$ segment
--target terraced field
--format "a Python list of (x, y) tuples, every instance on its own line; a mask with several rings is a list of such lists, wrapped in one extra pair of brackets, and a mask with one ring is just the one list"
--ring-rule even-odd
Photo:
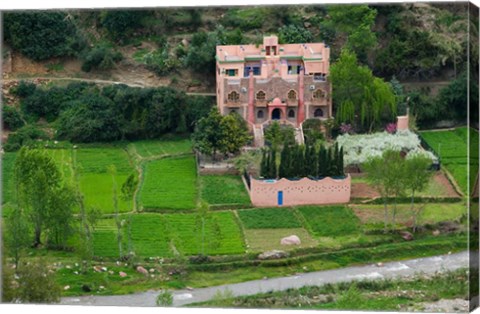
[(185, 154), (192, 153), (192, 145), (190, 139), (182, 138), (174, 138), (167, 138), (159, 140), (149, 140), (139, 141), (129, 144), (129, 146), (133, 147), (139, 156), (146, 158), (158, 156)]
[(236, 175), (203, 175), (199, 177), (200, 181), (202, 199), (213, 205), (229, 205), (233, 204), (238, 205), (250, 205), (250, 199), (241, 177)]
[[(468, 127), (462, 127), (454, 130), (442, 131), (425, 131), (420, 133), (424, 139), (440, 157), (442, 165), (450, 172), (459, 186), (463, 193), (467, 193), (467, 183), (468, 179), (467, 174), (467, 153), (468, 149), (467, 145), (468, 131)], [(478, 132), (472, 132), (473, 135), (471, 140), (478, 143)]]
[(294, 214), (290, 208), (263, 208), (259, 209), (253, 209), (241, 210), (237, 212), (243, 224), (246, 229), (264, 229), (287, 228), (297, 228), (302, 227), (300, 221), (296, 218)]
[(144, 180), (140, 192), (140, 206), (149, 209), (195, 209), (197, 199), (196, 168), (195, 161), (193, 156), (173, 158), (167, 158), (151, 161), (146, 163), (144, 171)]

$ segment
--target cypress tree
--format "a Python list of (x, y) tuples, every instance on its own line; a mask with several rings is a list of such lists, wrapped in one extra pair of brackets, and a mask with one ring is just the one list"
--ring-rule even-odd
[(260, 176), (265, 178), (267, 174), (267, 158), (266, 151), (264, 148), (262, 151), (262, 157), (260, 165)]
[(332, 161), (331, 154), (331, 148), (326, 148), (325, 151), (325, 158), (324, 165), (325, 163), (324, 170), (324, 176), (332, 176), (332, 171), (333, 169), (331, 159)]
[(317, 176), (317, 170), (318, 166), (317, 155), (318, 157), (315, 147), (312, 145), (308, 145), (307, 148), (305, 161), (307, 169), (307, 176), (311, 176), (313, 177)]
[(282, 178), (287, 178), (288, 176), (288, 166), (289, 162), (288, 149), (289, 151), (288, 145), (284, 145), (282, 150), (280, 158), (279, 173), (279, 177)]
[(335, 143), (334, 150), (333, 148), (332, 162), (333, 168), (332, 172), (332, 176), (340, 176), (341, 169), (340, 171), (339, 166), (339, 152), (338, 143)]
[(339, 175), (341, 176), (345, 176), (344, 169), (344, 156), (343, 147), (341, 147), (339, 152), (339, 156), (338, 158), (339, 162), (338, 163), (339, 171)]
[(276, 157), (276, 153), (275, 149), (272, 149), (271, 152), (269, 160), (268, 173), (270, 178), (274, 179), (277, 178), (277, 174)]
[(323, 145), (321, 145), (319, 149), (318, 155), (317, 166), (317, 177), (321, 177), (324, 176), (324, 162), (325, 164), (324, 151), (325, 149)]

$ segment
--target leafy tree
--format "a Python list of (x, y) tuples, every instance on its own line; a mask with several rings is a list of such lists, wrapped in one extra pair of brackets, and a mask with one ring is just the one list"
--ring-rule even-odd
[(222, 134), (221, 147), (220, 151), (225, 154), (230, 153), (234, 154), (239, 152), (241, 148), (245, 146), (251, 139), (245, 120), (237, 113), (231, 113), (231, 114), (224, 116), (221, 121), (219, 130)]
[(14, 89), (14, 94), (21, 98), (25, 98), (31, 95), (35, 92), (36, 88), (36, 85), (33, 83), (22, 80), (18, 83), (20, 84)]
[(314, 145), (324, 140), (324, 136), (322, 131), (321, 128), (322, 124), (321, 120), (315, 119), (306, 119), (302, 125), (306, 145)]
[(42, 12), (9, 12), (4, 14), (5, 40), (27, 57), (37, 61), (48, 59), (53, 57), (74, 56), (86, 46), (84, 40), (79, 34), (72, 20), (72, 15), (63, 12), (46, 11)]
[(345, 34), (347, 38), (346, 47), (350, 50), (355, 52), (359, 56), (361, 60), (366, 61), (367, 53), (377, 45), (377, 39), (372, 29), (375, 23), (377, 11), (367, 5), (332, 5), (327, 9), (330, 20), (326, 23), (332, 24), (336, 31)]
[(61, 186), (61, 175), (53, 159), (43, 150), (23, 148), (18, 153), (15, 163), (15, 178), (17, 189), (17, 200), (19, 207), (24, 209), (30, 220), (33, 225), (34, 233), (33, 245), (37, 246), (41, 244), (41, 236), (43, 231), (49, 214), (50, 202), (53, 197), (59, 190)]
[(283, 44), (305, 43), (309, 43), (313, 41), (313, 36), (311, 32), (303, 27), (292, 24), (288, 25), (284, 25), (278, 29), (279, 42)]
[[(17, 206), (16, 207), (5, 220), (5, 232), (4, 230), (3, 235), (5, 242), (6, 248), (8, 248), (8, 251), (13, 257), (14, 264), (16, 269), (18, 268), (20, 260), (26, 248), (28, 248), (31, 244), (31, 237), (30, 230), (28, 222), (28, 218), (22, 209)], [(8, 252), (5, 251), (2, 253), (6, 254)]]
[(270, 150), (268, 166), (267, 171), (267, 178), (271, 178), (273, 179), (277, 178), (277, 163), (276, 152), (275, 148)]
[(58, 139), (67, 139), (76, 142), (96, 142), (117, 140), (122, 138), (122, 118), (114, 103), (107, 98), (97, 94), (91, 93), (83, 96), (77, 101), (71, 103), (71, 108), (66, 110), (61, 113), (58, 124), (57, 135)]
[(465, 122), (467, 118), (468, 106), (468, 86), (467, 73), (466, 71), (461, 74), (453, 81), (446, 87), (441, 89), (438, 96), (438, 101), (441, 105), (441, 108), (445, 110), (441, 112), (437, 118), (444, 118), (450, 116), (454, 118), (459, 121)]
[(75, 231), (73, 225), (74, 216), (73, 215), (73, 210), (76, 206), (73, 188), (67, 185), (63, 185), (57, 189), (50, 199), (49, 209), (45, 221), (45, 226), (48, 234), (49, 246), (53, 246), (57, 248), (64, 249), (67, 247), (67, 241), (70, 236), (74, 234)]
[(23, 263), (19, 268), (17, 273), (19, 278), (18, 281), (19, 286), (16, 295), (19, 302), (26, 303), (57, 303), (60, 301), (61, 289), (55, 278), (56, 276), (55, 272), (50, 272), (45, 261), (41, 259), (27, 263)]
[(415, 155), (415, 156), (408, 158), (404, 161), (405, 163), (404, 171), (405, 173), (405, 182), (406, 188), (410, 191), (411, 195), (411, 202), (410, 209), (412, 213), (413, 224), (412, 228), (414, 233), (416, 230), (417, 222), (417, 218), (423, 208), (424, 207), (420, 206), (416, 209), (414, 207), (414, 201), (415, 193), (425, 190), (433, 174), (433, 172), (429, 170), (431, 163), (431, 159), (427, 157), (420, 155)]
[(219, 42), (216, 32), (207, 33), (203, 32), (198, 32), (193, 35), (187, 55), (185, 59), (185, 64), (190, 68), (199, 73), (214, 73), (215, 69), (215, 49), (218, 44), (223, 44)]
[(306, 145), (305, 158), (305, 175), (307, 176), (314, 177), (317, 175), (318, 171), (317, 166), (318, 168), (318, 155), (314, 146), (310, 145)]
[(328, 153), (324, 146), (322, 145), (321, 145), (318, 153), (318, 157), (317, 176), (319, 177), (323, 177), (328, 176), (328, 171), (329, 167), (328, 162)]
[(145, 10), (109, 10), (102, 12), (101, 20), (101, 24), (107, 31), (111, 38), (117, 41), (122, 42), (131, 35), (132, 31), (140, 27), (142, 19), (146, 16), (150, 15), (153, 12)]
[(11, 106), (4, 105), (3, 107), (2, 105), (2, 113), (3, 127), (8, 129), (12, 131), (14, 131), (20, 128), (25, 124), (22, 118), (20, 113), (15, 107)]
[(207, 116), (199, 120), (197, 124), (197, 127), (193, 136), (194, 147), (203, 153), (211, 155), (214, 160), (216, 155), (219, 151), (223, 150), (223, 136), (221, 128), (222, 117), (216, 107), (214, 107)]
[(269, 127), (265, 129), (264, 139), (270, 144), (273, 149), (279, 150), (281, 144), (288, 145), (293, 145), (295, 142), (295, 131), (292, 127), (288, 126), (283, 127), (275, 120)]
[(10, 134), (7, 141), (4, 146), (5, 151), (15, 151), (19, 149), (23, 146), (34, 146), (35, 140), (40, 139), (47, 139), (48, 137), (44, 131), (39, 129), (35, 126), (31, 125), (26, 125), (21, 128), (17, 130), (17, 132)]

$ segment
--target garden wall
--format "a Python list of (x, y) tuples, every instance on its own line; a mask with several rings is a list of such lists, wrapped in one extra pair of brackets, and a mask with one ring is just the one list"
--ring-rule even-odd
[(328, 177), (318, 180), (314, 180), (307, 178), (303, 178), (299, 180), (290, 180), (283, 178), (279, 180), (259, 180), (251, 178), (250, 196), (253, 206), (284, 206), (324, 204), (332, 204), (347, 203), (350, 201), (351, 189), (351, 178), (349, 174), (345, 179), (335, 179)]

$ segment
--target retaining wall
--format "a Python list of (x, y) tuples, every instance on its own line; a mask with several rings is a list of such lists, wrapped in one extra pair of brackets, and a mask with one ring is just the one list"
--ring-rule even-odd
[(351, 178), (349, 174), (345, 179), (335, 179), (328, 177), (318, 180), (314, 180), (307, 178), (303, 178), (299, 180), (290, 180), (283, 178), (279, 180), (258, 180), (251, 177), (250, 197), (253, 205), (261, 207), (266, 206), (270, 207), (279, 206), (312, 205), (335, 204), (349, 203), (351, 194)]

